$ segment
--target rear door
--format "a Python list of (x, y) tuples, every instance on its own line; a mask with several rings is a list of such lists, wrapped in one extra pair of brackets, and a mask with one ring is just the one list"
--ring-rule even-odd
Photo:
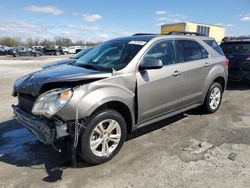
[(182, 101), (183, 94), (184, 88), (184, 84), (182, 72), (182, 65), (177, 63), (175, 53), (175, 40), (163, 40), (153, 45), (146, 53), (142, 59), (142, 61), (147, 58), (151, 58), (158, 59), (162, 60), (164, 66), (160, 69), (156, 69), (137, 71), (136, 76), (137, 76), (138, 110), (138, 121), (139, 123), (167, 113), (178, 109), (183, 106)]
[(177, 51), (182, 53), (178, 55), (181, 62), (183, 69), (184, 89), (184, 93), (185, 97), (183, 98), (185, 107), (196, 103), (200, 103), (202, 101), (203, 91), (202, 91), (207, 75), (208, 74), (211, 67), (211, 60), (209, 59), (209, 55), (205, 49), (196, 41), (191, 39), (182, 39), (176, 41), (177, 49)]

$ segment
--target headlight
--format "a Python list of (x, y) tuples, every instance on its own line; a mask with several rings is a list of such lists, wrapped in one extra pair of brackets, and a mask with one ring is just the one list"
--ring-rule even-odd
[(53, 115), (65, 106), (71, 98), (73, 94), (73, 91), (70, 89), (56, 89), (43, 94), (44, 95), (41, 95), (35, 103), (32, 109), (32, 113), (35, 115), (44, 115), (48, 117), (50, 117)]

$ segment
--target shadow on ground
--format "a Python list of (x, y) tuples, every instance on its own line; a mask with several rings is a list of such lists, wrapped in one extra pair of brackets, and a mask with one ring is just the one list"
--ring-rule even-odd
[[(61, 180), (64, 168), (71, 168), (71, 156), (69, 152), (65, 153), (60, 153), (56, 151), (53, 147), (44, 145), (37, 141), (36, 137), (34, 136), (28, 131), (20, 125), (15, 119), (0, 123), (0, 161), (2, 162), (20, 167), (28, 167), (34, 169), (42, 169), (46, 171), (48, 175), (47, 177), (43, 178), (43, 181), (48, 182), (55, 182)], [(183, 113), (179, 115), (175, 116), (142, 128), (136, 130), (133, 134), (128, 136), (128, 141), (135, 138), (164, 127), (168, 125), (186, 117)], [(92, 167), (85, 163), (77, 156), (77, 168), (81, 168)]]

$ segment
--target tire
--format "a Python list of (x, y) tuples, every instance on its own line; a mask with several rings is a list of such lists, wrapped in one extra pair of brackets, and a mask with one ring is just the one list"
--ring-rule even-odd
[(59, 54), (61, 53), (57, 51), (55, 54), (57, 56), (61, 55)]
[[(121, 114), (114, 110), (104, 110), (98, 113), (97, 113), (90, 117), (87, 127), (81, 135), (80, 142), (81, 140), (80, 151), (80, 155), (85, 162), (96, 165), (106, 162), (110, 160), (119, 152), (123, 145), (125, 141), (127, 135), (126, 122)], [(110, 132), (108, 130), (109, 127), (115, 128)], [(115, 142), (109, 140), (110, 138), (117, 141)], [(99, 129), (100, 125), (103, 129), (103, 131), (99, 131), (102, 129)], [(113, 138), (109, 137), (111, 133)], [(112, 127), (116, 124), (116, 128)], [(103, 132), (105, 134), (99, 134)], [(94, 143), (99, 143), (95, 145)], [(92, 144), (92, 149), (90, 144)], [(102, 148), (103, 150), (105, 152), (102, 152)], [(108, 149), (105, 147), (108, 146)], [(98, 142), (95, 141), (99, 140)], [(116, 136), (116, 138), (113, 137)]]
[(221, 84), (217, 83), (219, 82), (214, 82), (210, 87), (207, 93), (206, 98), (204, 102), (203, 107), (206, 113), (210, 114), (215, 112), (219, 109), (222, 99), (222, 94), (223, 92)]

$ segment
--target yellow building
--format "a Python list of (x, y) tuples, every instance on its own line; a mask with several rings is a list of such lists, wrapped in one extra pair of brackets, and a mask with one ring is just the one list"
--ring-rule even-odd
[(203, 35), (215, 38), (215, 40), (219, 43), (221, 43), (221, 41), (225, 36), (225, 27), (221, 26), (205, 24), (198, 23), (192, 22), (184, 22), (180, 23), (170, 24), (165, 24), (161, 26), (161, 34), (168, 34), (168, 33), (173, 31), (188, 32), (196, 32)]

